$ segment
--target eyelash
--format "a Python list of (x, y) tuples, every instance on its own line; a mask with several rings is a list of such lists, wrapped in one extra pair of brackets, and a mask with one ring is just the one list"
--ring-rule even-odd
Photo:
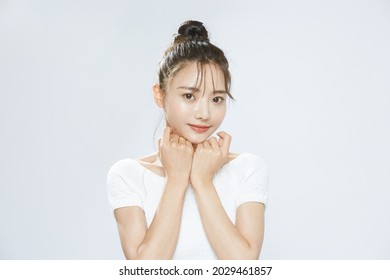
[(215, 101), (215, 103), (221, 103), (226, 99), (220, 96), (217, 96), (213, 98), (213, 100), (217, 99), (220, 101)]
[[(218, 97), (214, 97), (213, 99), (217, 99), (216, 98), (220, 100), (219, 102), (214, 102), (218, 104), (223, 102), (225, 99), (219, 96)], [(192, 94), (190, 94), (186, 93), (188, 94), (183, 94), (183, 97), (187, 100), (191, 100), (187, 98), (189, 96), (194, 97), (194, 95)]]
[(190, 100), (190, 99), (186, 97), (189, 96), (193, 97), (193, 95), (191, 94), (185, 94), (183, 95), (185, 99)]

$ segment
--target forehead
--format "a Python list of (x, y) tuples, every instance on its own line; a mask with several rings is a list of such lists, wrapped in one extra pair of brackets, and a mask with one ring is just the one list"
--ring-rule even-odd
[(204, 87), (210, 87), (216, 90), (225, 90), (225, 80), (224, 75), (222, 71), (218, 65), (212, 63), (202, 64), (195, 62), (188, 63), (174, 75), (169, 87), (173, 89), (183, 86), (189, 86), (197, 88)]

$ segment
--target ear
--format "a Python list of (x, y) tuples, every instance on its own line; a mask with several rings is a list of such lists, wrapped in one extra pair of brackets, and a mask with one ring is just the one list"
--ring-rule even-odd
[(155, 83), (152, 88), (154, 97), (154, 100), (158, 107), (163, 108), (164, 106), (164, 97), (163, 92), (160, 87), (159, 84)]

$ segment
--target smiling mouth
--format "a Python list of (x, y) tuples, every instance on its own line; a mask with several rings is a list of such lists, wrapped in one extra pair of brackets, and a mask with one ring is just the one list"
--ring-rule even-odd
[(211, 126), (203, 126), (193, 125), (189, 124), (189, 125), (191, 128), (192, 129), (197, 132), (203, 132), (207, 131), (210, 127)]

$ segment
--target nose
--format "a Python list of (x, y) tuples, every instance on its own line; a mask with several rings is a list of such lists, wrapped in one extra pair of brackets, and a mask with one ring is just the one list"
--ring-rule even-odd
[(198, 119), (204, 120), (208, 120), (210, 116), (209, 106), (208, 102), (206, 98), (200, 98), (195, 107), (195, 118)]

